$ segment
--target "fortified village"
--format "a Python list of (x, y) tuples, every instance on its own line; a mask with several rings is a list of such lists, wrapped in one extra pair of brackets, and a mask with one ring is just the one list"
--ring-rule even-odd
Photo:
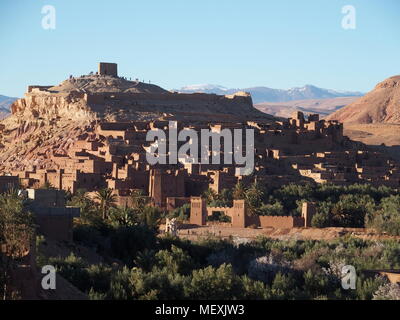
[[(134, 192), (139, 190), (157, 207), (165, 211), (172, 211), (190, 203), (190, 217), (186, 228), (199, 228), (208, 224), (207, 218), (220, 211), (231, 219), (225, 226), (226, 230), (252, 228), (274, 228), (279, 229), (308, 228), (316, 211), (315, 203), (303, 202), (301, 216), (257, 216), (250, 213), (244, 200), (234, 200), (232, 207), (208, 207), (203, 195), (209, 188), (219, 195), (224, 189), (231, 189), (240, 182), (245, 186), (257, 182), (267, 189), (291, 183), (328, 183), (346, 185), (357, 183), (369, 183), (376, 186), (384, 185), (396, 188), (400, 187), (400, 164), (384, 153), (377, 152), (343, 135), (343, 125), (337, 121), (319, 119), (318, 115), (312, 114), (307, 117), (301, 112), (296, 112), (290, 119), (274, 118), (255, 109), (250, 95), (244, 92), (223, 96), (202, 93), (188, 94), (167, 91), (155, 85), (119, 77), (116, 64), (100, 62), (98, 72), (78, 77), (71, 77), (57, 86), (29, 86), (25, 97), (13, 103), (11, 115), (0, 122), (0, 193), (17, 189), (27, 200), (39, 232), (50, 240), (72, 242), (73, 219), (80, 216), (80, 209), (66, 206), (65, 198), (67, 192), (72, 194), (83, 188), (90, 194), (105, 188), (111, 189), (120, 206), (130, 206)], [(153, 144), (145, 139), (149, 130), (164, 130), (168, 141), (172, 121), (176, 130), (190, 129), (199, 133), (205, 128), (215, 133), (251, 129), (254, 133), (254, 143), (249, 151), (254, 158), (254, 170), (245, 174), (240, 170), (244, 165), (236, 163), (213, 164), (211, 160), (214, 150), (209, 152), (209, 162), (193, 161), (163, 164), (150, 164), (147, 159), (147, 153)], [(12, 272), (13, 286), (20, 289), (23, 297), (38, 298), (38, 273), (36, 265), (35, 243), (27, 238), (24, 252)], [(167, 219), (165, 230), (177, 235), (176, 221)], [(224, 159), (226, 141), (220, 141), (219, 158)], [(9, 248), (0, 244), (0, 252), (8, 255)], [(398, 273), (389, 273), (393, 282), (398, 281)], [(166, 149), (164, 157), (169, 160), (173, 150)]]
[[(369, 150), (367, 146), (343, 136), (343, 125), (337, 121), (325, 121), (312, 114), (307, 117), (301, 112), (296, 112), (290, 119), (279, 119), (260, 112), (253, 108), (251, 95), (243, 92), (224, 96), (203, 93), (187, 94), (167, 91), (155, 85), (119, 77), (116, 63), (100, 63), (98, 72), (78, 77), (71, 77), (57, 86), (29, 86), (24, 98), (16, 101), (12, 106), (12, 115), (0, 122), (0, 193), (11, 187), (27, 189), (31, 199), (42, 192), (38, 189), (47, 184), (56, 189), (75, 193), (79, 188), (92, 192), (104, 188), (112, 189), (118, 200), (118, 205), (129, 205), (130, 195), (136, 190), (142, 190), (151, 200), (153, 205), (165, 210), (173, 210), (191, 202), (191, 212), (190, 223), (205, 226), (207, 215), (211, 215), (213, 211), (222, 211), (232, 218), (232, 226), (244, 228), (251, 225), (262, 227), (289, 227), (309, 226), (311, 217), (315, 209), (312, 204), (304, 203), (303, 217), (253, 217), (247, 213), (244, 201), (235, 201), (232, 208), (208, 208), (201, 196), (206, 190), (211, 189), (218, 193), (227, 188), (232, 188), (239, 182), (246, 186), (255, 181), (266, 187), (275, 187), (293, 182), (302, 183), (309, 181), (319, 183), (349, 184), (367, 182), (375, 185), (400, 186), (400, 164), (385, 154)], [(241, 175), (237, 169), (242, 166), (237, 164), (223, 164), (184, 163), (161, 165), (147, 163), (146, 152), (152, 143), (145, 140), (148, 130), (162, 129), (168, 134), (170, 121), (176, 121), (178, 130), (191, 129), (199, 132), (205, 128), (218, 133), (225, 129), (254, 129), (254, 171), (249, 175)], [(222, 143), (220, 155), (224, 159), (224, 148)], [(166, 158), (170, 156), (170, 150), (166, 150)], [(58, 207), (48, 203), (45, 207)]]

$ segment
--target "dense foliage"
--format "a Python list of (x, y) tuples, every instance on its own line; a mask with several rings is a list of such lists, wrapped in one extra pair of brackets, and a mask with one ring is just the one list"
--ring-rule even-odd
[[(123, 258), (124, 262), (117, 267), (105, 265), (90, 265), (76, 256), (64, 258), (51, 259), (50, 263), (55, 265), (61, 274), (93, 299), (258, 299), (391, 299), (400, 297), (392, 295), (397, 292), (383, 277), (374, 277), (364, 273), (364, 270), (400, 268), (400, 243), (393, 241), (366, 241), (349, 238), (329, 242), (319, 241), (283, 241), (261, 238), (253, 242), (243, 242), (239, 239), (227, 241), (217, 240), (212, 238), (198, 242), (185, 241), (170, 237), (160, 237), (132, 227), (114, 232), (118, 233), (126, 233), (130, 236), (116, 240), (118, 245), (112, 247), (108, 253)], [(341, 268), (345, 265), (353, 265), (357, 271), (357, 290), (344, 290), (341, 286)], [(129, 240), (132, 235), (134, 240)]]
[(256, 182), (246, 188), (239, 182), (232, 191), (226, 190), (219, 195), (210, 189), (204, 195), (210, 205), (217, 203), (227, 207), (233, 199), (244, 199), (251, 211), (255, 214), (263, 216), (283, 216), (288, 215), (297, 216), (301, 214), (301, 207), (304, 201), (316, 203), (317, 213), (314, 217), (312, 223), (314, 227), (369, 227), (374, 228), (381, 232), (387, 232), (394, 235), (400, 235), (400, 197), (399, 190), (383, 186), (377, 187), (367, 184), (357, 184), (346, 186), (341, 186), (329, 184), (306, 184), (302, 185), (290, 184), (277, 188), (267, 188)]
[(10, 276), (10, 273), (16, 259), (23, 257), (30, 248), (31, 241), (33, 241), (34, 227), (32, 216), (28, 209), (28, 205), (24, 199), (20, 197), (17, 190), (11, 190), (8, 192), (0, 195), (0, 294), (2, 299), (18, 298), (18, 293), (9, 285), (12, 280)]
[[(282, 241), (263, 238), (250, 242), (240, 239), (220, 240), (212, 238), (196, 242), (183, 240), (169, 236), (158, 236), (157, 230), (163, 214), (146, 203), (141, 195), (136, 195), (132, 206), (123, 208), (112, 205), (97, 205), (80, 193), (71, 198), (71, 204), (82, 207), (82, 217), (75, 225), (74, 236), (75, 242), (91, 247), (108, 262), (98, 265), (91, 265), (79, 256), (72, 255), (66, 258), (51, 258), (50, 263), (55, 265), (61, 274), (93, 299), (342, 299), (400, 299), (399, 288), (389, 283), (385, 278), (372, 276), (364, 270), (400, 269), (400, 243), (394, 240), (368, 241), (347, 237), (328, 242), (322, 241)], [(208, 203), (221, 207), (230, 206), (232, 199), (243, 198), (254, 213), (275, 215), (286, 214), (298, 215), (302, 201), (317, 202), (318, 212), (312, 223), (321, 227), (330, 226), (373, 226), (382, 231), (397, 233), (399, 229), (399, 196), (396, 190), (384, 187), (376, 188), (366, 185), (341, 186), (321, 185), (289, 185), (273, 190), (262, 189), (257, 183), (248, 188), (238, 185), (232, 192), (226, 191), (219, 196), (210, 190), (206, 193)], [(357, 272), (356, 290), (344, 290), (341, 285), (341, 270), (344, 265), (353, 265)], [(189, 208), (185, 206), (170, 213), (169, 217), (186, 218)], [(224, 217), (216, 214), (215, 219), (220, 221)]]

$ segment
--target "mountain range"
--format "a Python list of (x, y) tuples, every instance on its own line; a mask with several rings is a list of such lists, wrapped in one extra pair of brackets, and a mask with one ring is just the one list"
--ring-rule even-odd
[(263, 86), (246, 88), (226, 88), (222, 86), (206, 84), (207, 85), (192, 85), (173, 90), (184, 93), (195, 93), (193, 92), (211, 93), (223, 95), (232, 94), (239, 91), (249, 92), (251, 94), (254, 104), (257, 104), (265, 102), (284, 102), (301, 100), (320, 99), (330, 99), (340, 97), (359, 97), (364, 95), (364, 93), (347, 91), (340, 91), (321, 88), (311, 85), (306, 85), (302, 87), (295, 87), (287, 90), (281, 89), (275, 89)]

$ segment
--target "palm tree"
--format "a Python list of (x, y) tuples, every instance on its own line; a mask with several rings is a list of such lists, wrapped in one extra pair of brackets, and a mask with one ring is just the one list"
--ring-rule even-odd
[(257, 181), (255, 181), (251, 186), (245, 193), (245, 199), (247, 204), (252, 212), (255, 213), (260, 206), (262, 205), (265, 195), (265, 188)]
[(155, 207), (150, 206), (146, 206), (141, 213), (141, 222), (150, 229), (156, 231), (159, 229), (159, 226), (161, 222), (161, 213), (159, 209)]
[(242, 182), (240, 180), (235, 186), (233, 192), (233, 199), (236, 200), (241, 200), (245, 199), (246, 194), (246, 190)]
[(82, 208), (83, 207), (84, 207), (92, 200), (88, 197), (86, 189), (78, 189), (75, 194), (72, 195), (70, 202), (71, 204)]
[(131, 194), (131, 199), (132, 207), (133, 209), (139, 211), (140, 213), (149, 202), (149, 198), (146, 196), (145, 195), (144, 191), (140, 189), (141, 190), (134, 190)]
[(5, 250), (4, 254), (0, 253), (0, 278), (2, 297), (4, 301), (7, 297), (8, 293), (8, 288), (7, 286), (14, 259), (23, 257), (31, 248), (31, 244), (33, 240), (34, 232), (34, 226), (32, 214), (27, 210), (26, 203), (23, 198), (19, 195), (17, 190), (13, 189), (5, 193), (0, 195), (0, 244), (5, 246)]
[(148, 272), (151, 271), (153, 264), (154, 266), (155, 255), (155, 251), (153, 250), (146, 249), (143, 251), (139, 252), (133, 262), (138, 267)]
[(98, 212), (95, 205), (92, 200), (88, 195), (86, 189), (78, 189), (71, 197), (69, 201), (68, 200), (68, 205), (76, 207), (79, 207), (81, 210), (80, 219), (84, 221), (87, 219), (97, 218), (98, 216)]
[(110, 208), (115, 206), (117, 199), (116, 201), (116, 196), (111, 189), (105, 188), (96, 192), (95, 199), (99, 201), (100, 201), (100, 206), (102, 213), (103, 220), (107, 219), (107, 215)]
[(117, 226), (128, 226), (128, 227), (136, 225), (137, 223), (138, 218), (136, 212), (132, 208), (124, 207), (118, 207), (110, 209), (109, 219), (111, 223)]
[(209, 204), (213, 202), (218, 199), (218, 195), (216, 191), (210, 188), (203, 193), (203, 197), (205, 197), (207, 202), (207, 204)]

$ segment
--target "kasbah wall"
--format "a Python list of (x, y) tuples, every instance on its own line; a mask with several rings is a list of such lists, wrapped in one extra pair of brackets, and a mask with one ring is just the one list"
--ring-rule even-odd
[(200, 197), (191, 197), (191, 201), (190, 224), (194, 225), (205, 226), (207, 223), (207, 217), (212, 215), (213, 212), (222, 212), (231, 218), (231, 227), (237, 228), (256, 227), (267, 228), (284, 229), (299, 228), (303, 227), (307, 228), (311, 227), (311, 221), (313, 216), (316, 212), (315, 204), (311, 202), (304, 202), (302, 208), (302, 213), (300, 217), (294, 216), (263, 216), (251, 215), (246, 205), (245, 200), (234, 200), (233, 207), (207, 207), (206, 200)]

